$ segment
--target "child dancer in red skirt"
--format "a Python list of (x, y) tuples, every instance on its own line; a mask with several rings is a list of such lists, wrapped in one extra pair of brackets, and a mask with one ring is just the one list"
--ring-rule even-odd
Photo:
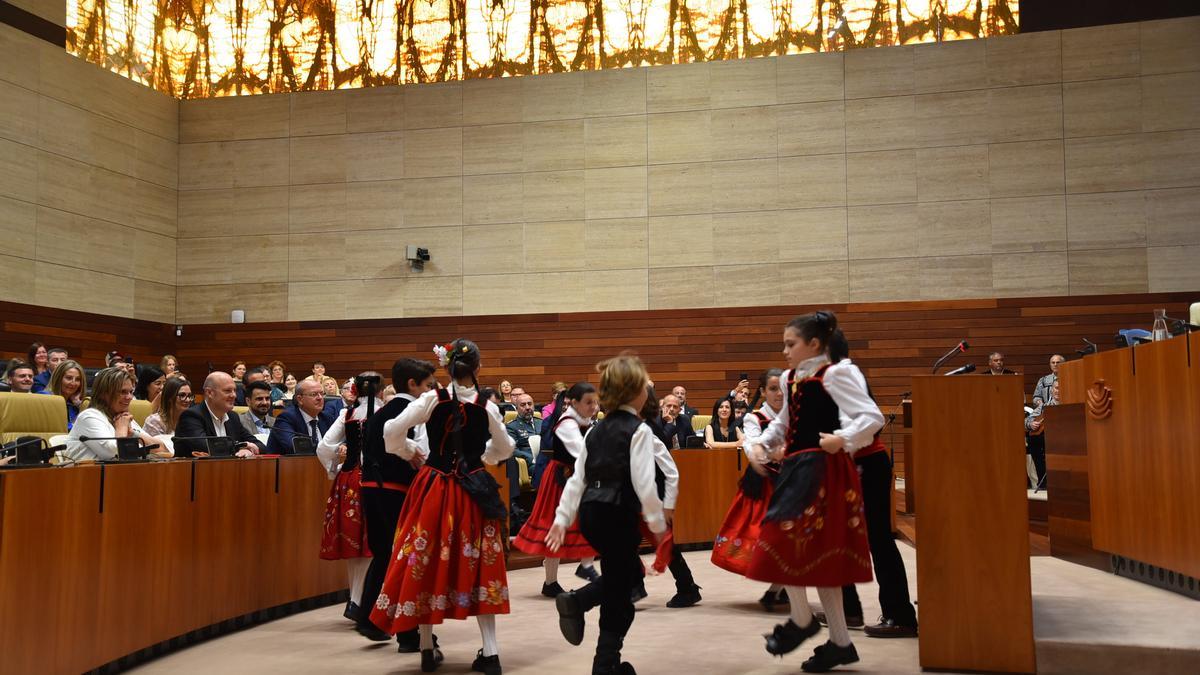
[(440, 664), (440, 651), (435, 650), (431, 626), (447, 619), (477, 618), (483, 642), (471, 669), (494, 675), (501, 673), (494, 615), (509, 613), (509, 592), (506, 576), (503, 527), (506, 512), (496, 481), (484, 470), (483, 463), (494, 465), (510, 457), (515, 445), (505, 428), (497, 405), (480, 397), (476, 376), (481, 363), (479, 349), (472, 341), (461, 338), (444, 347), (444, 363), (453, 381), (449, 389), (437, 388), (419, 396), (398, 417), (385, 423), (384, 434), (387, 451), (408, 460), (420, 455), (420, 447), (406, 435), (410, 428), (425, 423), (430, 452), (409, 490), (397, 527), (393, 557), (370, 619), (385, 632), (398, 633), (418, 626), (423, 672), (433, 672)]
[(554, 425), (552, 448), (543, 449), (551, 451), (552, 458), (543, 473), (536, 500), (530, 515), (513, 542), (513, 546), (528, 554), (544, 556), (543, 563), (545, 578), (541, 592), (543, 596), (554, 598), (565, 591), (558, 582), (558, 569), (561, 558), (581, 558), (577, 574), (591, 582), (597, 575), (593, 566), (595, 552), (579, 530), (578, 523), (572, 523), (565, 534), (563, 543), (557, 550), (551, 551), (543, 541), (552, 526), (563, 489), (574, 469), (575, 462), (584, 446), (584, 436), (599, 408), (599, 400), (593, 386), (586, 382), (578, 382), (568, 390), (565, 400), (572, 402), (563, 408), (561, 416), (549, 422)]
[[(783, 370), (773, 368), (763, 372), (759, 378), (760, 386), (751, 405), (752, 411), (743, 418), (744, 448), (749, 461), (735, 497), (714, 542), (711, 560), (717, 566), (739, 575), (745, 575), (774, 486), (774, 478), (779, 469), (778, 464), (767, 464), (757, 454), (749, 451), (763, 431), (778, 415), (783, 403), (783, 391), (779, 381)], [(759, 601), (769, 612), (778, 604), (788, 604), (787, 595), (780, 584), (772, 584)], [(764, 403), (756, 409), (754, 403), (761, 399)]]
[[(327, 560), (345, 560), (350, 587), (350, 599), (345, 612), (346, 619), (356, 620), (362, 600), (363, 586), (371, 555), (367, 544), (361, 493), (361, 454), (363, 446), (363, 429), (367, 416), (367, 399), (359, 396), (355, 392), (356, 406), (346, 409), (344, 415), (339, 415), (322, 439), (316, 450), (318, 457), (334, 481), (327, 502), (320, 557)], [(367, 371), (360, 376), (378, 376), (377, 372)], [(375, 409), (382, 407), (384, 403), (376, 397)]]
[(816, 586), (831, 630), (829, 640), (801, 665), (805, 672), (825, 672), (837, 666), (859, 661), (847, 629), (842, 602), (841, 585), (871, 581), (871, 566), (860, 481), (851, 453), (870, 444), (885, 420), (868, 393), (862, 373), (849, 361), (831, 365), (826, 351), (831, 340), (843, 339), (834, 314), (825, 311), (794, 318), (783, 331), (784, 355), (793, 368), (783, 374), (786, 395), (780, 414), (751, 446), (750, 451), (782, 464), (747, 570), (747, 578), (784, 585), (791, 599), (791, 619), (766, 636), (766, 651), (779, 656), (792, 651), (819, 630), (805, 596), (805, 587)]

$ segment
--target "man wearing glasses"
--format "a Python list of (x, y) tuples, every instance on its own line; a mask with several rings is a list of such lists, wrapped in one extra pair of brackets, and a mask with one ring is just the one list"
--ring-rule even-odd
[(287, 408), (276, 418), (270, 432), (267, 444), (267, 453), (284, 455), (294, 454), (293, 439), (297, 434), (312, 438), (314, 449), (334, 421), (334, 413), (324, 410), (325, 402), (323, 389), (320, 383), (313, 380), (306, 379), (297, 384), (294, 400), (294, 405)]

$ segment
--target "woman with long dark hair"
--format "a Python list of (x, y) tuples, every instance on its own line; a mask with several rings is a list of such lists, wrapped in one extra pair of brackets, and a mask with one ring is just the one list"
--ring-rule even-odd
[(733, 414), (733, 398), (726, 397), (719, 400), (714, 404), (710, 423), (705, 430), (705, 447), (711, 449), (734, 449), (742, 447), (744, 436), (742, 431), (738, 426)]

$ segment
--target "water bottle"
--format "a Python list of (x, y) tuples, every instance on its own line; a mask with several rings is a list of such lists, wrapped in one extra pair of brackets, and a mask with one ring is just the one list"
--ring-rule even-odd
[(1154, 312), (1154, 321), (1152, 329), (1152, 337), (1153, 341), (1158, 341), (1167, 340), (1170, 336), (1166, 321), (1166, 309), (1156, 309)]

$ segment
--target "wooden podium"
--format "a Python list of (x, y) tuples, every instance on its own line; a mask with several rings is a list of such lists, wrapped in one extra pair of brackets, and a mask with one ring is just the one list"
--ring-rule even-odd
[(913, 379), (913, 435), (921, 457), (917, 488), (917, 571), (920, 618), (919, 655), (922, 668), (962, 671), (1035, 672), (1029, 551), (1027, 498), (1024, 488), (1025, 464), (1023, 436), (1022, 383), (1020, 376), (918, 376)]

